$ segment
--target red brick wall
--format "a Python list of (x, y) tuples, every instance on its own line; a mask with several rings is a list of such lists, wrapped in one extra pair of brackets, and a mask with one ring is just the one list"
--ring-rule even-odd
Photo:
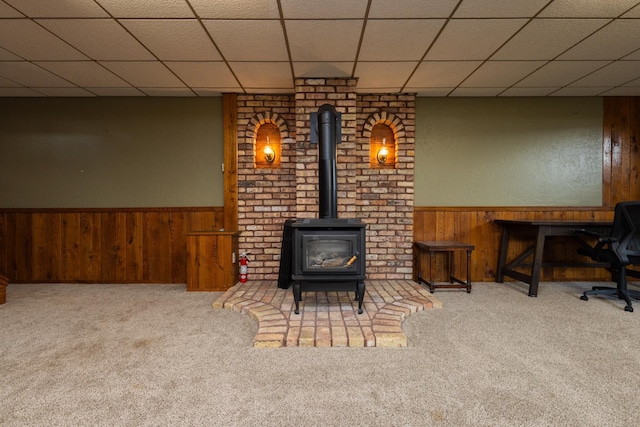
[[(283, 223), (288, 218), (318, 218), (318, 147), (310, 143), (310, 114), (324, 104), (333, 104), (342, 115), (342, 139), (337, 149), (338, 218), (358, 218), (367, 223), (367, 278), (372, 279), (412, 279), (413, 199), (413, 182), (415, 131), (415, 95), (385, 94), (358, 95), (356, 91), (357, 79), (297, 79), (295, 95), (238, 95), (238, 167), (240, 251), (250, 252), (250, 278), (277, 280)], [(281, 167), (274, 169), (255, 169), (255, 135), (262, 123), (278, 123), (283, 137)], [(396, 165), (394, 169), (372, 169), (369, 164), (369, 141), (372, 126), (383, 122), (393, 130), (396, 141)]]

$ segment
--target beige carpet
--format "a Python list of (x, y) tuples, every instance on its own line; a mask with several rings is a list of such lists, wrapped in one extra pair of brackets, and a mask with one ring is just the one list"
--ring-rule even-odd
[(215, 293), (187, 293), (182, 285), (8, 285), (6, 304), (0, 306), (0, 426), (157, 426), (161, 425), (274, 426), (380, 425), (385, 426), (638, 426), (637, 408), (640, 385), (640, 304), (636, 313), (624, 313), (621, 302), (598, 298), (580, 302), (578, 295), (592, 284), (570, 283), (542, 283), (537, 299), (526, 297), (526, 285), (478, 283), (471, 294), (458, 291), (436, 291), (444, 307), (412, 314), (404, 323), (409, 348), (297, 348), (255, 349), (251, 345), (258, 326), (252, 318), (229, 310), (211, 309)]

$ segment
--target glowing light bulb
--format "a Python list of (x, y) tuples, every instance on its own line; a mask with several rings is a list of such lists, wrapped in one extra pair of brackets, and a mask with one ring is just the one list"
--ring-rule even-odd
[(383, 138), (382, 147), (378, 150), (377, 155), (377, 159), (380, 164), (382, 164), (386, 163), (388, 156), (389, 152), (386, 146), (386, 138)]
[(265, 160), (269, 163), (273, 163), (275, 159), (275, 154), (274, 150), (270, 147), (269, 142), (269, 137), (267, 137), (265, 149), (264, 147), (263, 151)]

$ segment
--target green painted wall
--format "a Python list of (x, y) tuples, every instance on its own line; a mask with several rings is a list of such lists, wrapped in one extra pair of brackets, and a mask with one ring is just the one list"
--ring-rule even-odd
[(603, 98), (553, 98), (418, 98), (416, 116), (415, 206), (601, 206), (602, 200)]
[(0, 98), (0, 208), (86, 208), (223, 206), (223, 132), (222, 97), (206, 98)]

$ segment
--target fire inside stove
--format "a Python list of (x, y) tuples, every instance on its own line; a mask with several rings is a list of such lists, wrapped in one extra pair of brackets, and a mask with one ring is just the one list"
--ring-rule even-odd
[(354, 248), (353, 241), (336, 238), (322, 238), (307, 236), (307, 240), (304, 244), (305, 248), (304, 265), (303, 269), (315, 270), (320, 269), (355, 269), (355, 262), (360, 254)]

